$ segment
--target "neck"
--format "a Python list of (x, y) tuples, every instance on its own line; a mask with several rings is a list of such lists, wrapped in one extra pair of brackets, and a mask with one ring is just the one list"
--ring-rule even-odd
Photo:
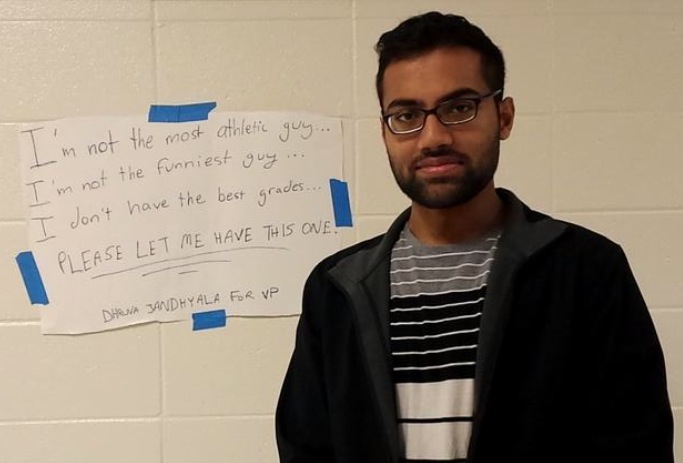
[(413, 235), (424, 244), (433, 245), (452, 244), (475, 239), (485, 234), (501, 224), (503, 217), (503, 204), (498, 196), (492, 182), (476, 196), (466, 203), (448, 208), (438, 209), (427, 208), (413, 202), (411, 208), (411, 213), (408, 224)]

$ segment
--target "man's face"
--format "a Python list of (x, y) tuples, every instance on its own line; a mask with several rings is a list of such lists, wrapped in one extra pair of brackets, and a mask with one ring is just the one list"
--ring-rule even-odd
[[(514, 113), (513, 100), (507, 99), (498, 104), (491, 97), (481, 100), (476, 118), (463, 124), (448, 126), (442, 124), (435, 115), (428, 115), (420, 132), (401, 135), (393, 134), (383, 123), (382, 132), (393, 174), (400, 188), (414, 203), (429, 208), (444, 208), (456, 206), (466, 203), (487, 188), (493, 188), (493, 178), (498, 162), (500, 140), (509, 137)], [(386, 115), (405, 108), (431, 109), (443, 102), (458, 97), (474, 97), (487, 94), (498, 89), (490, 89), (484, 81), (479, 53), (468, 48), (441, 48), (419, 56), (394, 62), (386, 68), (382, 83), (383, 93), (382, 109)]]

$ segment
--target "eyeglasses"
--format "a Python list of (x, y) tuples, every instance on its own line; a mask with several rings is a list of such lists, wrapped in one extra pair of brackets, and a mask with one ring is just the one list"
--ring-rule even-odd
[(443, 102), (437, 106), (431, 109), (413, 108), (405, 108), (389, 114), (383, 114), (382, 118), (391, 132), (398, 135), (408, 134), (420, 131), (424, 126), (427, 116), (431, 114), (435, 115), (441, 123), (447, 126), (460, 124), (471, 121), (476, 118), (479, 106), (482, 100), (499, 95), (502, 91), (501, 88), (490, 93), (479, 96), (457, 98)]

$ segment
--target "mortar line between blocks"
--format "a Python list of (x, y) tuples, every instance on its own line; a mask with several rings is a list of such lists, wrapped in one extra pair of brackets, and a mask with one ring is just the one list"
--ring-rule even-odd
[[(159, 362), (159, 417), (158, 425), (159, 439), (159, 453), (160, 463), (165, 463), (164, 443), (165, 439), (164, 433), (165, 429), (164, 425), (166, 412), (165, 407), (165, 372), (164, 337), (163, 323), (157, 323), (157, 327), (159, 356), (158, 362)], [(154, 84), (154, 102), (159, 104), (159, 62), (158, 29), (159, 23), (158, 6), (156, 0), (150, 1), (151, 13), (151, 24), (152, 69)]]
[(158, 35), (158, 28), (159, 24), (158, 15), (157, 2), (154, 0), (150, 3), (151, 11), (151, 36), (152, 44), (151, 42), (152, 54), (152, 71), (154, 82), (154, 102), (159, 104), (159, 58)]
[(94, 424), (139, 423), (153, 423), (158, 422), (162, 419), (159, 417), (124, 417), (120, 418), (71, 418), (57, 419), (35, 420), (7, 420), (7, 419), (0, 421), (0, 427), (5, 426), (28, 425), (42, 425), (65, 424)]

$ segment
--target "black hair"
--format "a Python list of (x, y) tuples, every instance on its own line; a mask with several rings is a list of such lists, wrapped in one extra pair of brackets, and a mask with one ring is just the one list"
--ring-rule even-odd
[[(505, 75), (505, 65), (503, 56), (501, 51), (481, 29), (461, 16), (433, 11), (424, 14), (412, 17), (402, 22), (395, 28), (382, 34), (374, 49), (379, 54), (379, 64), (376, 79), (376, 89), (381, 106), (382, 102), (382, 84), (385, 71), (388, 65), (395, 61), (415, 57), (432, 51), (438, 48), (463, 47), (472, 49), (480, 53), (482, 61), (483, 77), (490, 90), (504, 89)], [(502, 92), (498, 98), (502, 98)]]

